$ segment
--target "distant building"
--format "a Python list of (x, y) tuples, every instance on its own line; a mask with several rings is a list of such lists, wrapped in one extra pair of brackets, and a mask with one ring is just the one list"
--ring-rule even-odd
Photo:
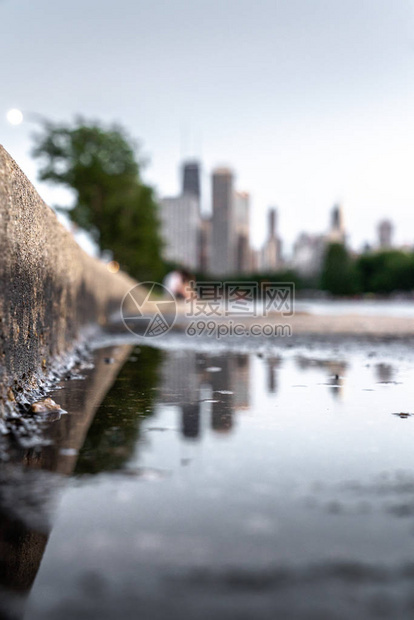
[(330, 229), (328, 233), (327, 242), (330, 243), (340, 243), (344, 244), (346, 239), (345, 230), (343, 219), (343, 214), (341, 205), (336, 205), (332, 208), (331, 215), (331, 220)]
[(211, 240), (211, 218), (201, 218), (200, 223), (199, 235), (198, 248), (198, 270), (204, 274), (208, 273), (209, 269), (210, 262)]
[(378, 244), (380, 249), (388, 249), (392, 247), (393, 226), (390, 220), (382, 220), (378, 225)]
[(182, 195), (189, 194), (194, 196), (200, 201), (201, 196), (200, 173), (200, 164), (196, 161), (188, 161), (183, 163), (182, 170)]
[(253, 273), (257, 273), (261, 271), (262, 259), (262, 251), (257, 249), (251, 248), (250, 251), (250, 256), (251, 272)]
[(186, 194), (181, 196), (160, 199), (160, 215), (162, 235), (165, 244), (163, 252), (164, 260), (175, 263), (192, 271), (198, 269), (199, 257), (199, 240), (200, 230), (199, 199), (194, 195)]
[(213, 171), (212, 178), (212, 222), (211, 241), (210, 272), (214, 275), (221, 276), (234, 273), (236, 268), (235, 261), (235, 237), (233, 175), (231, 171), (225, 168), (220, 168)]
[(234, 197), (234, 209), (235, 231), (235, 271), (238, 273), (249, 273), (251, 269), (250, 234), (249, 211), (250, 213), (250, 195), (246, 192), (235, 192)]
[(261, 265), (263, 271), (277, 271), (282, 266), (281, 251), (282, 244), (277, 232), (277, 212), (275, 208), (271, 208), (268, 214), (268, 231), (267, 238), (263, 247)]
[(293, 254), (292, 266), (302, 277), (312, 277), (316, 276), (320, 273), (322, 266), (326, 243), (325, 235), (314, 235), (306, 233), (301, 233), (294, 245)]
[(201, 193), (200, 166), (199, 162), (195, 160), (191, 160), (183, 163), (182, 170), (182, 195), (190, 195), (194, 197), (198, 200), (199, 216), (199, 223), (197, 243), (198, 250), (197, 253), (197, 269), (203, 273), (207, 273), (209, 264), (211, 229), (211, 218), (201, 217)]
[(183, 162), (182, 169), (182, 192), (180, 196), (163, 198), (160, 202), (160, 210), (161, 230), (164, 243), (164, 260), (177, 264), (192, 271), (198, 270), (201, 262), (205, 262), (204, 255), (205, 254), (203, 224), (201, 220), (200, 209), (201, 186), (200, 181), (200, 163), (194, 160)]

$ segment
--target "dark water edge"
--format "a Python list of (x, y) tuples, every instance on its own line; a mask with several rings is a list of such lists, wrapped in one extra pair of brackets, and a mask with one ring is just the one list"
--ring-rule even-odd
[(3, 616), (11, 618), (249, 618), (408, 618), (414, 616), (414, 476), (412, 383), (414, 379), (414, 354), (410, 344), (399, 341), (297, 341), (292, 345), (199, 342), (196, 350), (176, 334), (155, 348), (125, 342), (95, 351), (94, 359), (51, 395), (69, 413), (45, 424), (43, 442), (29, 448), (10, 445), (9, 460), (2, 465), (0, 480), (0, 581)]

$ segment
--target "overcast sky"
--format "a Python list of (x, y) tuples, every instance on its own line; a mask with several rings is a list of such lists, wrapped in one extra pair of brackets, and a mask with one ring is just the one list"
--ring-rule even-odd
[[(385, 216), (394, 220), (398, 242), (414, 243), (414, 12), (413, 0), (111, 0), (0, 0), (0, 56), (1, 60), (0, 115), (1, 142), (34, 182), (36, 166), (29, 158), (31, 123), (10, 127), (4, 118), (8, 109), (16, 107), (62, 121), (70, 120), (77, 113), (107, 121), (118, 120), (143, 143), (143, 150), (150, 160), (144, 177), (155, 186), (160, 195), (177, 193), (179, 185), (178, 167), (182, 156), (199, 156), (203, 162), (204, 206), (210, 203), (210, 172), (215, 165), (227, 164), (236, 172), (237, 188), (251, 192), (255, 239), (258, 243), (264, 231), (264, 217), (269, 204), (278, 206), (281, 235), (290, 243), (301, 230), (323, 231), (327, 228), (329, 210), (336, 201), (342, 202), (351, 244), (357, 247), (365, 240), (374, 241), (377, 221)], [(56, 195), (38, 184), (41, 195), (49, 202), (56, 201)]]

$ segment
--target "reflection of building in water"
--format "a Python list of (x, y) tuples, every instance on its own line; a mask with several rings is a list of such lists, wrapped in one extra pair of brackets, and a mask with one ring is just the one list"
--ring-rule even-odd
[(213, 392), (213, 399), (219, 402), (213, 402), (211, 425), (213, 430), (224, 432), (231, 430), (233, 426), (234, 410), (248, 409), (249, 405), (249, 381), (250, 371), (249, 356), (241, 354), (235, 354), (224, 357), (214, 357), (208, 358), (208, 365), (222, 368), (220, 372), (208, 373), (207, 382), (211, 385)]
[(267, 389), (269, 393), (276, 393), (278, 385), (277, 380), (277, 374), (276, 370), (280, 367), (281, 359), (276, 357), (271, 357), (266, 360), (267, 376)]
[(249, 408), (249, 385), (250, 365), (248, 356), (239, 354), (224, 356), (210, 356), (189, 351), (182, 353), (171, 353), (165, 358), (162, 369), (161, 403), (179, 406), (181, 410), (181, 432), (185, 438), (196, 438), (200, 436), (202, 429), (202, 411), (201, 392), (208, 393), (212, 396), (208, 410), (211, 417), (211, 428), (216, 431), (227, 432), (233, 428), (234, 410), (241, 410)]
[(182, 404), (182, 410), (181, 431), (184, 437), (191, 438), (195, 438), (199, 437), (200, 433), (200, 410), (199, 403), (192, 404)]
[(393, 379), (394, 370), (392, 365), (383, 363), (378, 363), (380, 364), (376, 364), (375, 368), (378, 381), (384, 383), (391, 382)]
[(346, 372), (347, 367), (347, 363), (342, 361), (328, 360), (320, 360), (299, 355), (295, 359), (297, 365), (301, 370), (318, 369), (323, 369), (327, 371), (327, 385), (331, 386), (331, 393), (336, 397), (341, 396), (343, 391), (343, 378)]
[(216, 431), (227, 432), (231, 430), (233, 425), (234, 393), (221, 393), (224, 392), (233, 392), (231, 378), (232, 374), (233, 360), (232, 356), (224, 357), (211, 357), (207, 358), (209, 367), (222, 369), (217, 372), (206, 372), (207, 375), (206, 382), (210, 384), (213, 392), (213, 400), (211, 414), (211, 428)]
[(333, 374), (329, 374), (328, 377), (328, 384), (330, 385), (331, 389), (331, 394), (336, 398), (341, 397), (343, 393), (343, 381), (341, 376), (338, 372)]
[(198, 401), (198, 390), (200, 381), (198, 376), (199, 370), (199, 366), (197, 363), (197, 353), (194, 351), (184, 351), (186, 352), (170, 353), (164, 358), (161, 371), (161, 402), (174, 404), (181, 403), (190, 403)]
[(198, 363), (198, 355), (193, 351), (188, 351), (183, 354), (175, 354), (171, 353), (166, 357), (162, 366), (161, 401), (165, 403), (178, 405), (181, 409), (181, 430), (184, 437), (191, 438), (197, 438), (200, 434), (200, 418), (199, 389), (201, 378), (200, 367)]
[(246, 411), (249, 407), (249, 391), (250, 387), (249, 383), (250, 375), (250, 359), (248, 355), (238, 354), (231, 358), (233, 363), (231, 382), (232, 387), (230, 388), (234, 393), (234, 406), (236, 410), (242, 409)]
[[(339, 361), (326, 359), (324, 360), (314, 358), (310, 358), (302, 355), (298, 355), (295, 357), (295, 361), (298, 367), (302, 370), (315, 369), (315, 368), (332, 370), (336, 374), (344, 374), (347, 368), (347, 363), (344, 361)], [(337, 369), (340, 372), (336, 372)]]
[(326, 367), (328, 371), (328, 381), (331, 387), (331, 392), (334, 397), (341, 397), (343, 394), (343, 377), (345, 373), (346, 365), (345, 363), (332, 361), (326, 361)]

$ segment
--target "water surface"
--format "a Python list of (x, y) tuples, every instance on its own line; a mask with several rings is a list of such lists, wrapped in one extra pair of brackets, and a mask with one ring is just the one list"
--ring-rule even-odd
[[(14, 475), (21, 487), (20, 510), (7, 512), (8, 531), (26, 541), (24, 549), (14, 544), (21, 566), (37, 557), (32, 584), (20, 584), (20, 592), (27, 596), (25, 618), (213, 618), (330, 618), (409, 617), (414, 609), (414, 499), (413, 402), (414, 362), (408, 350), (400, 354), (400, 344), (382, 351), (372, 346), (350, 348), (345, 346), (309, 352), (304, 349), (253, 351), (195, 351), (173, 346), (166, 350), (143, 347), (119, 349), (128, 360), (94, 415), (77, 448), (63, 448), (63, 458), (70, 459), (71, 467), (44, 466), (42, 450), (61, 454), (65, 433), (55, 433), (62, 421), (55, 423), (53, 446), (39, 448), (37, 470), (29, 460), (28, 470), (10, 462), (6, 482)], [(93, 373), (86, 369), (83, 380), (71, 382), (78, 391)], [(44, 490), (36, 500), (24, 491), (37, 487)], [(62, 400), (66, 387), (52, 395)]]

